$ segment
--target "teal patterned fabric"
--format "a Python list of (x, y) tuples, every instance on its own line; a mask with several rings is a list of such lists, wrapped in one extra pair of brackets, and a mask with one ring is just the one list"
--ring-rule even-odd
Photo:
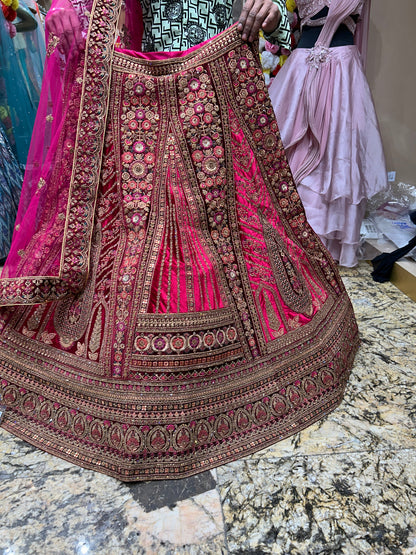
[[(152, 51), (178, 51), (185, 50), (210, 38), (229, 27), (233, 22), (232, 12), (233, 0), (141, 0), (144, 22), (143, 50), (147, 52)], [(278, 43), (283, 46), (289, 47), (290, 41), (290, 31), (286, 8), (284, 0), (273, 0), (278, 6), (282, 15), (280, 25), (271, 35), (266, 35), (269, 41)]]
[(0, 264), (3, 264), (4, 260), (7, 256), (11, 241), (18, 205), (23, 177), (20, 167), (10, 146), (2, 124), (0, 122)]

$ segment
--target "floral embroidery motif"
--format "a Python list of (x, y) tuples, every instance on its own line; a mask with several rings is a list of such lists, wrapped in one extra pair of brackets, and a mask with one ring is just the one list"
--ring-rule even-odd
[(307, 59), (309, 65), (317, 69), (323, 64), (328, 63), (329, 59), (331, 55), (331, 49), (322, 45), (316, 45), (311, 49)]

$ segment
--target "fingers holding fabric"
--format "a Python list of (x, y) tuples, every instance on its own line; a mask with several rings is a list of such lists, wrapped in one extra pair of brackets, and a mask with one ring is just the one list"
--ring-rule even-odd
[(258, 36), (260, 29), (267, 33), (271, 33), (278, 27), (281, 17), (280, 11), (277, 5), (271, 0), (247, 0), (242, 10), (239, 20), (238, 28), (242, 35), (242, 39), (251, 42), (255, 40)]
[(82, 45), (83, 40), (79, 18), (70, 4), (68, 7), (59, 7), (53, 8), (49, 11), (45, 21), (45, 25), (48, 33), (58, 37), (59, 41), (58, 48), (62, 54), (68, 54), (73, 48), (78, 48)]

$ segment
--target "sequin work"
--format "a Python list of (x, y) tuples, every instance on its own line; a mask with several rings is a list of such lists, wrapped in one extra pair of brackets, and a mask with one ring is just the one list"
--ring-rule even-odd
[(152, 63), (121, 52), (114, 56), (108, 118), (91, 247), (91, 270), (86, 288), (76, 296), (47, 304), (1, 310), (1, 391), (8, 408), (2, 426), (27, 441), (72, 462), (127, 481), (183, 477), (223, 464), (272, 444), (310, 425), (340, 403), (359, 340), (352, 308), (333, 261), (307, 223), (285, 156), (255, 48), (242, 43), (234, 27), (186, 55)]

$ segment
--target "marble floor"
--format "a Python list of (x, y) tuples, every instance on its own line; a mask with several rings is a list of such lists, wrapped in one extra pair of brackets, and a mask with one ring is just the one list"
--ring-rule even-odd
[(415, 437), (416, 325), (416, 304), (392, 285), (372, 282), (371, 267), (363, 262), (356, 268), (341, 271), (352, 299), (361, 331), (362, 343), (343, 404), (325, 419), (291, 438), (244, 459), (194, 477), (176, 481), (127, 484), (91, 471), (84, 470), (37, 450), (0, 429), (0, 555), (30, 555), (229, 554), (416, 554), (416, 441)]

